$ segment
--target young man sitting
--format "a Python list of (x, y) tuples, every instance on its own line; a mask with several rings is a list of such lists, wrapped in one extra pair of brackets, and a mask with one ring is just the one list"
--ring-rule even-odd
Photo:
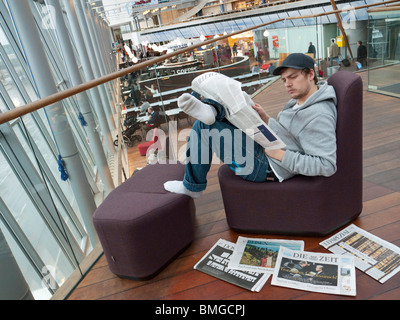
[[(281, 66), (274, 70), (274, 75), (279, 75), (291, 99), (280, 113), (277, 119), (272, 118), (257, 104), (252, 105), (261, 118), (280, 138), (286, 145), (285, 149), (266, 150), (226, 120), (225, 115), (226, 110), (218, 104), (211, 105), (196, 99), (193, 95), (185, 94), (180, 97), (178, 104), (186, 113), (198, 119), (192, 128), (188, 143), (187, 156), (187, 162), (185, 166), (185, 175), (183, 181), (169, 181), (164, 184), (166, 190), (175, 193), (186, 194), (197, 199), (207, 187), (207, 174), (210, 170), (212, 159), (212, 151), (215, 151), (218, 157), (241, 177), (246, 180), (255, 182), (278, 181), (282, 182), (298, 174), (309, 176), (332, 176), (336, 171), (336, 124), (337, 120), (336, 95), (333, 87), (325, 83), (318, 85), (313, 59), (304, 54), (296, 53), (288, 56)], [(222, 87), (218, 89), (222, 94), (229, 91), (228, 87)], [(221, 142), (221, 132), (230, 133), (231, 139), (225, 133)], [(229, 86), (229, 81), (236, 81), (229, 78), (225, 83)], [(247, 159), (246, 163), (241, 163), (243, 158)], [(252, 170), (243, 170), (247, 166)]]

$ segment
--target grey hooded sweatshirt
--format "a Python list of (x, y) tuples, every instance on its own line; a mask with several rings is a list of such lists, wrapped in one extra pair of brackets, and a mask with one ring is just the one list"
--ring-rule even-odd
[(282, 162), (269, 158), (270, 165), (277, 176), (281, 181), (288, 179), (298, 174), (308, 176), (324, 176), (328, 177), (334, 174), (337, 168), (336, 163), (336, 153), (337, 149), (336, 140), (336, 133), (337, 113), (336, 104), (337, 100), (334, 88), (326, 83), (319, 84), (319, 90), (309, 97), (305, 103), (297, 108), (293, 108), (298, 102), (294, 99), (290, 100), (279, 114), (277, 120), (270, 118), (269, 125), (276, 133), (286, 145), (286, 151)]

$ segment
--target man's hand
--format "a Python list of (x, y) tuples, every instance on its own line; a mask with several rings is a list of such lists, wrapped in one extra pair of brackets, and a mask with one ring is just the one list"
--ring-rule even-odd
[[(285, 153), (285, 151), (281, 149), (276, 149), (278, 150), (265, 150), (265, 152), (267, 155), (268, 156), (279, 161), (282, 161)], [(258, 104), (256, 104), (252, 106), (254, 110), (256, 110), (260, 116), (261, 119), (267, 124), (268, 124), (270, 117), (266, 111)]]
[(263, 109), (259, 104), (254, 104), (256, 105), (252, 106), (254, 110), (256, 110), (260, 116), (263, 121), (267, 124), (268, 124), (270, 117)]

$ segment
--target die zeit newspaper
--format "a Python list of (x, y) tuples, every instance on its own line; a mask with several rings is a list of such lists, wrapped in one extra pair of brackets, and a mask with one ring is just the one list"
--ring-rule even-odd
[(350, 255), (355, 257), (355, 266), (359, 269), (380, 282), (383, 283), (400, 271), (400, 248), (352, 224), (339, 232), (330, 238), (320, 243), (324, 247), (335, 254), (342, 255)]
[(193, 268), (215, 277), (251, 291), (259, 292), (269, 278), (270, 274), (266, 274), (257, 272), (245, 271), (229, 269), (228, 266), (229, 262), (236, 244), (220, 238), (217, 242), (199, 262)]
[(273, 275), (271, 283), (273, 285), (280, 286), (309, 291), (330, 294), (335, 294), (356, 296), (356, 278), (354, 262), (354, 257), (348, 256), (299, 251), (294, 251), (284, 247), (280, 247), (278, 258)]
[(240, 82), (227, 77), (219, 73), (213, 72), (207, 72), (195, 78), (192, 83), (192, 89), (207, 99), (211, 99), (222, 105), (226, 112), (225, 118), (237, 128), (242, 131), (265, 149), (271, 150), (283, 148), (286, 146), (282, 141), (260, 117), (258, 113), (251, 107), (255, 104), (248, 95), (242, 91)]

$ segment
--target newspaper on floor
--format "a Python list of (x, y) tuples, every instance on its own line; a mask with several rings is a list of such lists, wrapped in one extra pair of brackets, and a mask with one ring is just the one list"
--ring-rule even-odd
[(328, 239), (319, 244), (335, 254), (344, 255), (353, 255), (355, 258), (355, 265), (356, 267), (381, 283), (383, 283), (400, 271), (400, 248), (352, 224)]
[(335, 294), (356, 296), (356, 278), (354, 261), (354, 257), (348, 256), (310, 252), (300, 251), (294, 251), (281, 246), (278, 256), (278, 258), (272, 279), (271, 284), (274, 285), (309, 291), (330, 294)]
[(216, 72), (207, 72), (195, 78), (192, 83), (192, 89), (205, 98), (214, 100), (224, 107), (226, 114), (226, 119), (236, 127), (245, 133), (251, 138), (266, 149), (270, 150), (283, 148), (286, 146), (281, 140), (260, 117), (259, 114), (251, 107), (255, 104), (248, 95), (248, 94), (242, 91), (240, 82)]
[(241, 287), (251, 291), (259, 292), (269, 278), (270, 274), (228, 269), (228, 264), (235, 246), (235, 244), (224, 239), (220, 239), (198, 263), (193, 268), (230, 283)]
[(233, 253), (228, 266), (230, 268), (239, 270), (260, 272), (267, 273), (273, 273), (279, 250), (281, 246), (288, 248), (292, 250), (303, 251), (304, 249), (304, 241), (292, 240), (284, 240), (264, 239), (248, 238), (239, 236)]

